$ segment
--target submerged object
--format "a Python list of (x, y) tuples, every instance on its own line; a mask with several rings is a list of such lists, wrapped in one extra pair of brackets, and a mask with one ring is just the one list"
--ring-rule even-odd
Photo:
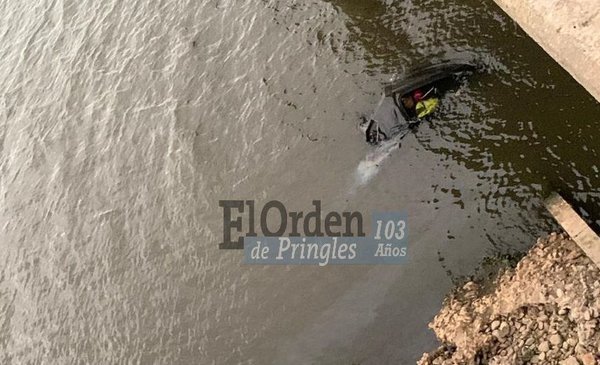
[[(432, 112), (438, 102), (437, 98), (444, 92), (445, 83), (475, 69), (474, 65), (470, 63), (453, 61), (444, 62), (414, 69), (405, 76), (385, 86), (384, 91), (384, 97), (373, 114), (367, 122), (366, 135), (367, 143), (376, 144), (391, 138), (415, 125), (423, 117)], [(409, 107), (416, 102), (416, 107)]]

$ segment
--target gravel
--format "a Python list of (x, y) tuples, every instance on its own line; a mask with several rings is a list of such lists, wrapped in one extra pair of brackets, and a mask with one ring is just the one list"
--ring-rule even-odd
[(600, 329), (598, 323), (600, 308), (600, 271), (565, 234), (552, 234), (545, 239), (540, 239), (522, 260), (513, 268), (500, 273), (493, 283), (480, 283), (470, 282), (458, 289), (446, 299), (442, 308), (430, 325), (442, 344), (436, 351), (424, 354), (418, 364), (422, 365), (469, 364), (539, 364), (598, 365), (600, 358)]

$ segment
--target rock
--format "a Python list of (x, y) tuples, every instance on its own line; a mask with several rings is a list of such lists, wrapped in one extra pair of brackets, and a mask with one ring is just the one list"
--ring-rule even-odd
[(508, 323), (506, 322), (502, 322), (499, 327), (498, 330), (499, 336), (497, 337), (502, 338), (503, 338), (507, 336), (510, 332), (510, 327)]
[(544, 353), (549, 351), (550, 347), (550, 345), (548, 341), (543, 341), (538, 345), (538, 349), (540, 353)]
[(570, 357), (564, 360), (559, 364), (561, 365), (580, 365), (578, 360), (574, 356), (570, 356)]
[(562, 340), (561, 336), (557, 334), (552, 334), (554, 335), (550, 336), (550, 343), (555, 346), (558, 346), (562, 344)]
[(593, 319), (588, 321), (590, 322), (586, 323), (586, 327), (587, 327), (595, 331), (598, 325), (597, 320)]
[(592, 353), (587, 353), (585, 354), (580, 356), (580, 359), (583, 365), (596, 365), (597, 363), (595, 357)]
[(491, 329), (492, 331), (497, 329), (500, 325), (500, 321), (496, 320), (491, 323)]
[(574, 338), (569, 338), (567, 341), (568, 343), (571, 347), (575, 347), (578, 343), (578, 339)]
[(469, 291), (476, 291), (478, 289), (478, 285), (472, 281), (471, 281), (467, 283), (463, 286), (463, 288), (464, 290)]
[(579, 344), (583, 343), (587, 341), (588, 336), (586, 332), (587, 331), (578, 331), (577, 336), (578, 334), (578, 342)]

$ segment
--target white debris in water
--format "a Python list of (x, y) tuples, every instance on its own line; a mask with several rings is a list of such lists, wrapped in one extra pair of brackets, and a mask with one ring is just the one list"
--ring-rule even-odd
[(393, 138), (387, 141), (383, 142), (372, 151), (368, 153), (366, 157), (359, 164), (355, 172), (355, 178), (354, 187), (358, 187), (366, 185), (378, 173), (380, 165), (388, 158), (393, 151), (397, 149), (401, 139), (405, 137), (408, 132), (404, 132)]

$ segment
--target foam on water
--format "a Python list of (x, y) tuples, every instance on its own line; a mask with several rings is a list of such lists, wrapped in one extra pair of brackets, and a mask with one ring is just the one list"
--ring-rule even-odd
[(359, 163), (355, 171), (354, 182), (353, 189), (366, 185), (372, 178), (376, 176), (382, 164), (394, 151), (398, 149), (400, 141), (407, 135), (409, 131), (405, 131), (391, 139), (383, 142), (373, 150), (369, 152), (365, 158)]

